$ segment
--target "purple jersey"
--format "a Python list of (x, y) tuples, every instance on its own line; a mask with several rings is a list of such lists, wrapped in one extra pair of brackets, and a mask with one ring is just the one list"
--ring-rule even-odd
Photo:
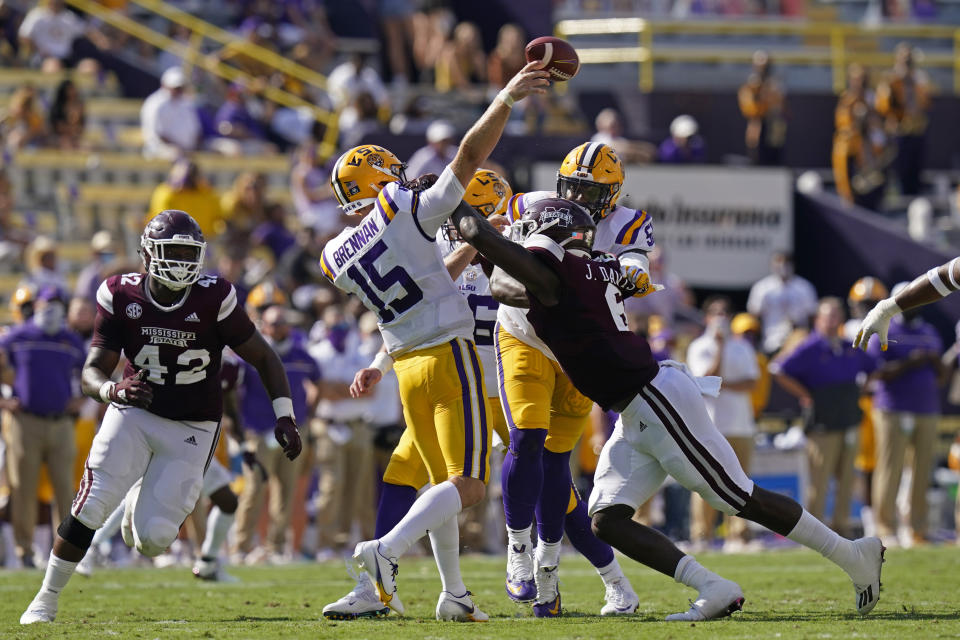
[(558, 275), (561, 283), (559, 302), (553, 306), (544, 306), (534, 296), (530, 296), (530, 309), (527, 316), (538, 336), (550, 349), (577, 389), (606, 410), (618, 402), (632, 397), (657, 374), (659, 367), (646, 340), (629, 330), (623, 308), (622, 295), (614, 283), (620, 276), (620, 264), (615, 261), (592, 260), (569, 253), (549, 238), (538, 234), (525, 245)]
[(148, 411), (171, 420), (219, 421), (222, 413), (222, 398), (220, 375), (222, 353), (225, 346), (236, 346), (250, 338), (256, 329), (237, 300), (236, 290), (227, 280), (214, 276), (204, 276), (187, 290), (181, 302), (174, 309), (165, 310), (155, 304), (147, 288), (147, 279), (143, 274), (133, 273), (114, 276), (103, 282), (97, 292), (98, 312), (92, 346), (125, 353), (128, 361), (124, 371), (126, 377), (146, 368), (154, 396)]

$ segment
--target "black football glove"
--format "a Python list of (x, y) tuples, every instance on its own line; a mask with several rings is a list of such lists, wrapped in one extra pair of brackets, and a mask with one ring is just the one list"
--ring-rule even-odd
[(135, 374), (122, 379), (110, 388), (109, 399), (118, 404), (132, 406), (145, 409), (152, 403), (153, 395), (152, 389), (145, 379), (148, 373), (146, 369), (141, 369)]
[(430, 188), (437, 182), (440, 177), (435, 174), (429, 173), (408, 181), (403, 186), (415, 192), (420, 192)]
[(293, 460), (297, 458), (301, 452), (302, 448), (302, 443), (297, 426), (292, 417), (285, 416), (277, 419), (275, 430), (275, 438), (282, 448), (284, 453), (289, 460)]

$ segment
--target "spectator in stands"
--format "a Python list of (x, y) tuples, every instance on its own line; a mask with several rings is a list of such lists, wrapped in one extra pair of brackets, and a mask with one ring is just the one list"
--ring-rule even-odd
[(291, 195), (296, 212), (301, 225), (315, 229), (322, 234), (337, 233), (342, 228), (341, 219), (341, 211), (335, 201), (330, 183), (330, 169), (322, 163), (317, 144), (307, 143), (300, 148), (296, 155), (295, 163), (291, 173)]
[(430, 0), (421, 4), (421, 10), (412, 15), (413, 29), (413, 38), (412, 51), (414, 63), (418, 70), (420, 82), (432, 84), (432, 75), (437, 58), (455, 25), (456, 19), (450, 8), (444, 0)]
[(769, 367), (782, 388), (797, 398), (806, 421), (807, 450), (810, 466), (810, 485), (808, 489), (807, 509), (818, 519), (823, 520), (829, 481), (835, 479), (833, 527), (841, 535), (851, 537), (849, 522), (858, 431), (862, 414), (859, 404), (862, 383), (876, 367), (874, 358), (852, 347), (841, 332), (845, 315), (842, 301), (837, 298), (824, 298), (819, 303), (812, 333), (787, 356), (773, 361)]
[(413, 39), (412, 32), (413, 24), (412, 20), (416, 3), (411, 0), (378, 0), (378, 14), (385, 43), (386, 58), (390, 67), (392, 84), (397, 87), (405, 86), (413, 77), (410, 71), (408, 61), (408, 52)]
[[(365, 398), (358, 399), (343, 393), (335, 398), (321, 400), (317, 408), (317, 419), (311, 423), (311, 430), (317, 442), (317, 464), (319, 471), (317, 506), (318, 548), (341, 552), (349, 544), (354, 521), (359, 527), (362, 539), (373, 539), (375, 518), (373, 434), (366, 420), (371, 401)], [(369, 354), (361, 353), (359, 335), (341, 307), (336, 305), (327, 308), (322, 318), (324, 326), (322, 339), (308, 350), (326, 374), (327, 379), (336, 382), (345, 391), (353, 379), (353, 374), (369, 362)]]
[[(270, 492), (269, 509), (270, 522), (263, 548), (268, 558), (275, 562), (287, 562), (286, 547), (292, 509), (295, 484), (301, 465), (287, 461), (282, 450), (273, 444), (274, 411), (269, 398), (254, 367), (244, 362), (243, 382), (240, 391), (243, 425), (247, 435), (246, 448), (254, 452), (268, 474), (265, 480), (257, 469), (244, 467), (244, 484), (236, 514), (236, 545), (239, 552), (248, 554), (253, 551), (255, 527), (259, 521), (267, 486)], [(302, 425), (307, 424), (315, 409), (318, 398), (321, 373), (316, 362), (297, 341), (292, 339), (287, 309), (279, 304), (267, 308), (259, 319), (259, 328), (264, 337), (281, 358), (289, 380), (296, 421)], [(252, 562), (262, 555), (256, 554), (246, 559)]]
[(595, 120), (596, 133), (592, 136), (591, 141), (598, 142), (611, 146), (624, 163), (651, 162), (656, 156), (656, 147), (646, 142), (627, 139), (623, 134), (624, 130), (624, 125), (619, 112), (612, 108), (605, 108), (599, 112)]
[(458, 147), (454, 144), (456, 131), (452, 124), (445, 120), (436, 120), (431, 123), (426, 132), (427, 145), (416, 151), (410, 158), (407, 169), (408, 176), (412, 178), (427, 174), (440, 175), (445, 167), (452, 161), (456, 154)]
[(285, 207), (278, 203), (269, 203), (265, 210), (265, 219), (253, 231), (251, 240), (254, 247), (259, 246), (265, 247), (270, 250), (275, 263), (280, 261), (284, 254), (296, 244), (296, 239), (293, 233), (287, 228)]
[(17, 89), (11, 97), (0, 124), (0, 132), (7, 150), (14, 151), (24, 148), (39, 146), (45, 143), (47, 138), (47, 131), (44, 118), (40, 109), (35, 89), (32, 85), (27, 85)]
[(435, 69), (435, 87), (439, 92), (460, 91), (486, 83), (487, 75), (487, 62), (478, 27), (470, 22), (461, 22), (454, 30), (452, 38), (446, 42), (437, 59)]
[(832, 160), (837, 192), (848, 202), (873, 211), (878, 211), (885, 192), (887, 169), (896, 156), (896, 152), (890, 144), (880, 116), (864, 104), (857, 103), (851, 108), (849, 125), (836, 131), (834, 138)]
[(33, 59), (34, 66), (42, 66), (48, 70), (57, 70), (63, 66), (72, 66), (74, 54), (74, 42), (86, 32), (87, 27), (84, 21), (76, 14), (67, 9), (63, 0), (43, 0), (26, 14), (19, 31), (21, 57), (28, 60)]
[(70, 79), (64, 79), (57, 87), (54, 98), (49, 110), (49, 121), (53, 142), (57, 147), (63, 150), (75, 150), (81, 147), (86, 122), (84, 101), (75, 84)]
[(244, 172), (237, 176), (231, 187), (221, 198), (221, 209), (225, 218), (232, 237), (239, 241), (245, 241), (250, 232), (259, 224), (266, 219), (267, 195), (267, 180), (265, 174), (252, 172)]
[(207, 239), (211, 239), (223, 232), (225, 227), (219, 196), (202, 175), (197, 164), (191, 160), (181, 159), (174, 163), (167, 180), (156, 187), (151, 197), (147, 219), (164, 210), (173, 209), (186, 211), (196, 220)]
[(899, 43), (896, 48), (894, 66), (877, 87), (876, 96), (876, 109), (886, 120), (888, 129), (896, 135), (897, 153), (895, 166), (902, 194), (917, 195), (921, 190), (920, 178), (923, 167), (924, 139), (928, 121), (927, 113), (931, 104), (931, 89), (929, 79), (923, 71), (916, 69), (916, 62), (912, 46), (907, 43)]
[(211, 148), (227, 155), (252, 155), (277, 152), (275, 147), (267, 142), (267, 132), (262, 122), (253, 116), (247, 106), (248, 95), (245, 88), (239, 83), (234, 82), (228, 86), (222, 104), (214, 116), (214, 123), (218, 138), (211, 142)]
[(523, 29), (515, 23), (507, 23), (499, 29), (496, 46), (487, 58), (487, 74), (490, 85), (497, 89), (503, 88), (510, 79), (526, 65), (525, 50), (526, 39)]
[[(694, 376), (722, 376), (723, 385), (717, 398), (705, 398), (708, 412), (719, 430), (731, 446), (743, 469), (749, 470), (754, 447), (753, 437), (756, 431), (751, 396), (757, 385), (760, 375), (755, 351), (747, 340), (731, 334), (732, 303), (726, 296), (712, 296), (705, 301), (703, 307), (706, 330), (688, 346), (686, 362)], [(712, 543), (718, 513), (697, 494), (693, 493), (691, 499), (691, 542), (706, 548)], [(726, 531), (724, 551), (741, 551), (746, 543), (747, 522), (739, 518), (724, 516)]]
[(742, 338), (748, 342), (753, 349), (756, 356), (759, 376), (753, 390), (750, 395), (754, 418), (758, 419), (766, 408), (770, 397), (772, 378), (769, 368), (769, 360), (760, 347), (762, 332), (761, 324), (758, 318), (748, 313), (743, 312), (735, 315), (731, 322), (731, 334)]
[(933, 205), (929, 199), (924, 197), (917, 197), (910, 202), (907, 208), (907, 231), (911, 239), (922, 244), (949, 252), (951, 249), (936, 221)]
[[(938, 331), (920, 317), (917, 309), (898, 314), (890, 324), (887, 350), (880, 350), (879, 340), (872, 341), (867, 350), (877, 359), (878, 367), (874, 375), (873, 417), (876, 437), (876, 468), (874, 474), (872, 501), (877, 534), (887, 546), (897, 543), (897, 496), (901, 481), (906, 453), (910, 448), (911, 474), (909, 517), (912, 543), (923, 543), (927, 538), (927, 491), (930, 485), (940, 409), (940, 387), (945, 378), (945, 369), (941, 364), (943, 345)], [(908, 283), (900, 283), (891, 289), (894, 296), (906, 287)]]
[(350, 59), (334, 68), (328, 76), (327, 87), (336, 108), (349, 108), (358, 95), (365, 92), (371, 95), (377, 105), (387, 108), (389, 101), (389, 95), (379, 73), (372, 65), (369, 54), (355, 53)]
[(786, 136), (785, 100), (784, 91), (780, 84), (772, 75), (772, 67), (769, 55), (766, 51), (756, 51), (753, 56), (753, 70), (746, 83), (739, 89), (738, 100), (741, 112), (747, 120), (745, 138), (748, 154), (754, 163), (763, 166), (773, 166), (782, 164), (782, 154)]
[(93, 236), (90, 243), (91, 251), (91, 260), (79, 273), (74, 291), (74, 297), (84, 299), (95, 300), (98, 287), (105, 278), (105, 271), (113, 260), (116, 252), (113, 236), (109, 230), (99, 230)]
[(835, 127), (838, 132), (852, 127), (854, 122), (853, 111), (856, 106), (861, 105), (869, 110), (873, 108), (875, 93), (870, 89), (868, 76), (866, 71), (862, 65), (854, 63), (849, 66), (847, 72), (848, 87), (840, 95), (835, 112)]
[(774, 254), (771, 261), (771, 274), (760, 280), (751, 287), (747, 303), (747, 311), (761, 319), (764, 331), (762, 348), (765, 353), (772, 354), (779, 350), (794, 329), (808, 327), (810, 318), (817, 311), (817, 297), (816, 290), (810, 282), (795, 274), (793, 256), (789, 252), (779, 251)]
[(173, 67), (163, 72), (161, 79), (161, 87), (144, 101), (140, 114), (145, 156), (173, 159), (196, 150), (200, 147), (202, 140), (202, 128), (195, 104), (191, 98), (186, 95), (186, 78), (180, 67)]
[(706, 148), (702, 137), (697, 135), (698, 125), (695, 119), (691, 116), (685, 114), (676, 117), (670, 124), (670, 137), (663, 141), (658, 150), (658, 161), (662, 163), (681, 164), (701, 164), (706, 162)]
[(14, 198), (12, 186), (6, 172), (0, 168), (0, 265), (15, 269), (22, 269), (24, 250), (32, 240), (32, 234), (14, 218)]
[(66, 278), (59, 264), (57, 243), (52, 239), (46, 236), (38, 236), (28, 248), (26, 258), (28, 269), (27, 282), (33, 286), (37, 291), (44, 287), (50, 287), (64, 292), (69, 289)]
[[(277, 279), (283, 284), (285, 290), (290, 291), (294, 308), (309, 311), (318, 293), (325, 285), (325, 278), (319, 264), (322, 250), (330, 235), (322, 235), (315, 228), (305, 227), (299, 231), (297, 243), (283, 256), (275, 271)], [(315, 313), (316, 318), (320, 315)]]
[(261, 16), (250, 16), (240, 25), (239, 29), (242, 39), (231, 40), (219, 51), (215, 55), (220, 61), (247, 73), (265, 84), (269, 82), (278, 83), (278, 73), (273, 66), (262, 61), (261, 56), (255, 52), (260, 48), (275, 52), (276, 30), (273, 24)]
[(373, 96), (366, 92), (361, 92), (350, 106), (341, 113), (340, 120), (340, 148), (348, 148), (358, 145), (364, 137), (380, 129), (381, 125), (378, 117), (379, 113), (378, 108)]
[(624, 301), (628, 312), (644, 315), (659, 315), (666, 323), (672, 324), (685, 317), (689, 317), (694, 310), (694, 296), (681, 277), (667, 269), (667, 262), (661, 246), (657, 245), (648, 255), (650, 264), (650, 272), (651, 282), (664, 285), (665, 289), (657, 292), (657, 295), (649, 295), (642, 298), (630, 298)]
[(13, 369), (13, 397), (0, 400), (0, 406), (8, 412), (5, 420), (4, 437), (7, 446), (8, 474), (13, 505), (12, 520), (17, 552), (24, 566), (33, 567), (32, 547), (34, 527), (37, 521), (37, 489), (41, 466), (45, 463), (53, 489), (56, 508), (52, 515), (54, 528), (68, 516), (74, 493), (73, 475), (75, 448), (73, 428), (74, 418), (83, 400), (79, 390), (79, 373), (85, 359), (85, 348), (81, 337), (67, 329), (64, 322), (66, 298), (61, 290), (46, 285), (39, 290), (33, 317), (10, 331), (0, 339), (0, 367)]

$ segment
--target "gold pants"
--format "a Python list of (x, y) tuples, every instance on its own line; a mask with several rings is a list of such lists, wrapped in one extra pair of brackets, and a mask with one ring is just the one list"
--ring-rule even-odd
[(822, 521), (830, 479), (835, 478), (835, 496), (833, 514), (833, 529), (842, 535), (849, 534), (849, 516), (853, 489), (854, 463), (858, 449), (858, 435), (859, 425), (844, 430), (811, 432), (807, 434), (807, 450), (810, 469), (810, 484), (808, 488), (807, 510), (815, 517)]
[(269, 525), (265, 543), (266, 550), (272, 553), (283, 553), (286, 545), (287, 533), (290, 529), (293, 497), (300, 466), (300, 459), (291, 461), (286, 458), (281, 447), (267, 446), (275, 438), (268, 432), (261, 436), (255, 436), (257, 458), (266, 470), (268, 479), (263, 479), (260, 469), (251, 469), (245, 466), (243, 470), (243, 489), (239, 497), (236, 515), (236, 543), (238, 551), (247, 552), (253, 549), (254, 535), (268, 487), (270, 492), (269, 511)]
[(310, 425), (316, 438), (316, 463), (319, 471), (316, 520), (318, 549), (343, 549), (350, 542), (352, 525), (356, 520), (362, 540), (374, 539), (375, 523), (375, 495), (374, 484), (375, 474), (373, 436), (370, 427), (362, 421), (350, 422), (350, 438), (345, 442), (339, 442), (331, 436), (331, 425), (322, 420), (314, 420)]
[(74, 419), (70, 417), (49, 419), (22, 412), (15, 412), (5, 421), (4, 436), (7, 446), (7, 471), (13, 507), (11, 517), (17, 551), (20, 556), (31, 553), (34, 529), (37, 518), (37, 490), (41, 467), (45, 462), (53, 490), (55, 507), (52, 511), (52, 524), (54, 531), (61, 521), (69, 515), (74, 493), (74, 462), (76, 447), (74, 437)]
[[(873, 414), (875, 427), (877, 456), (873, 480), (872, 501), (877, 532), (879, 536), (895, 535), (897, 530), (896, 500), (906, 458), (911, 461), (912, 475), (910, 497), (910, 524), (914, 534), (926, 534), (928, 508), (926, 495), (932, 466), (938, 416), (875, 410)], [(906, 429), (911, 421), (914, 426), (909, 434)]]
[[(717, 511), (711, 507), (698, 493), (691, 493), (691, 540), (707, 542), (712, 541), (716, 523)], [(749, 473), (750, 465), (754, 448), (754, 440), (751, 436), (739, 437), (726, 437), (743, 469)], [(735, 516), (724, 515), (724, 522), (726, 530), (726, 539), (745, 541), (747, 530), (747, 521)]]

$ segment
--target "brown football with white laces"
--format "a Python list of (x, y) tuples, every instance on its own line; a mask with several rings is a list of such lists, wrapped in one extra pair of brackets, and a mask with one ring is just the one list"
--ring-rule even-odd
[(574, 47), (564, 40), (553, 36), (545, 36), (532, 40), (525, 48), (526, 61), (531, 62), (537, 60), (542, 61), (545, 65), (544, 70), (549, 71), (552, 81), (567, 81), (576, 75), (579, 69), (579, 58)]

